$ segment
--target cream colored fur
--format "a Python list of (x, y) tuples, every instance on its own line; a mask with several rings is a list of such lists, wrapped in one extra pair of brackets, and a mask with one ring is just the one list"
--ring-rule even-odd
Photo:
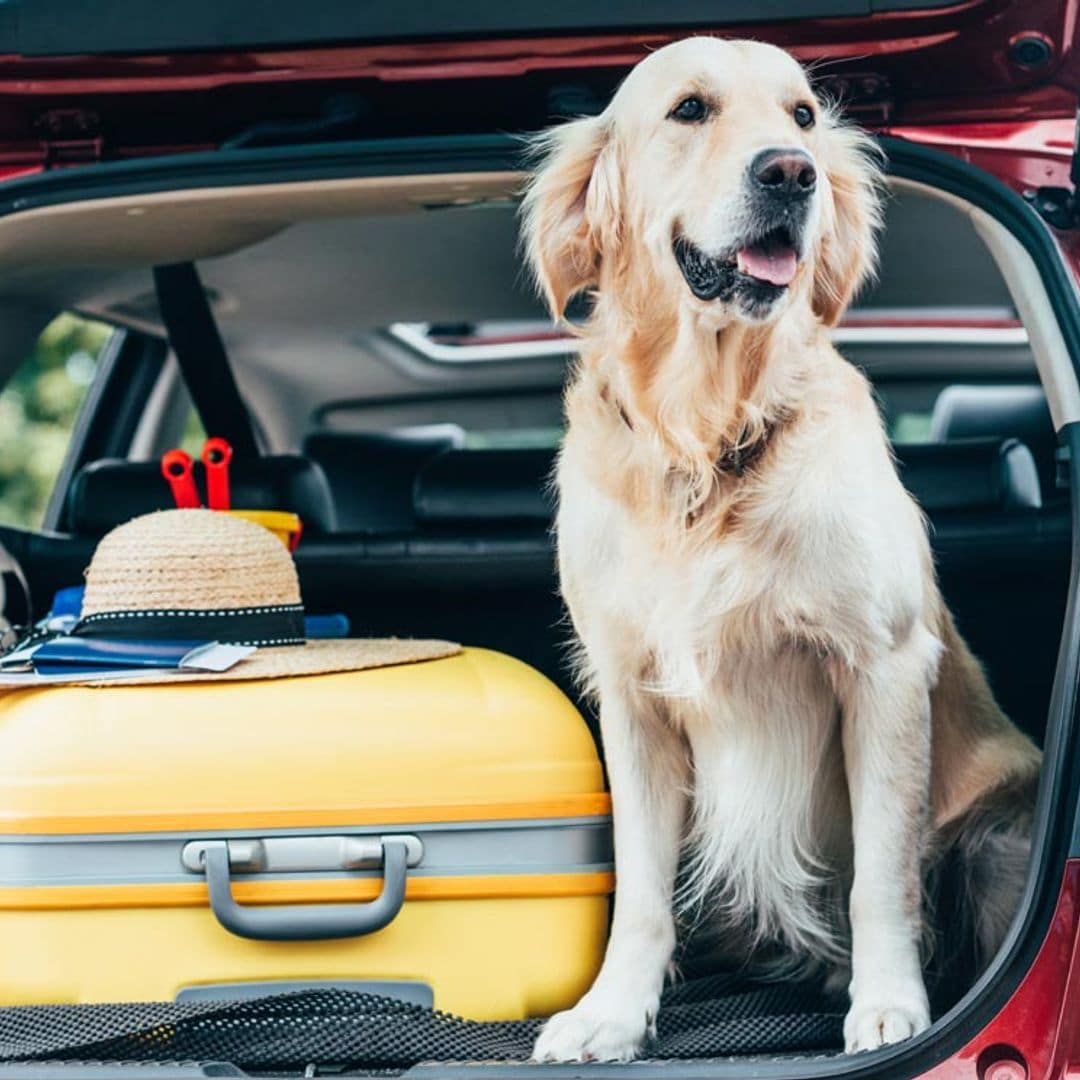
[[(527, 255), (555, 315), (583, 288), (596, 296), (566, 400), (568, 429), (558, 466), (558, 549), (562, 589), (579, 639), (582, 677), (597, 696), (614, 804), (618, 888), (610, 942), (600, 975), (578, 1006), (549, 1020), (534, 1051), (543, 1060), (628, 1059), (639, 1052), (651, 1029), (676, 941), (675, 906), (706, 920), (750, 958), (779, 947), (795, 966), (850, 974), (847, 1049), (867, 1049), (919, 1033), (930, 1020), (920, 961), (922, 872), (937, 850), (963, 836), (967, 817), (1028, 790), (1040, 764), (1037, 750), (1001, 713), (940, 597), (921, 513), (898, 480), (870, 386), (832, 347), (827, 334), (873, 266), (879, 211), (878, 167), (871, 143), (816, 102), (799, 64), (771, 46), (696, 37), (660, 50), (635, 68), (602, 116), (570, 122), (547, 133), (522, 212)], [(796, 278), (766, 317), (748, 317), (734, 305), (693, 297), (671, 252), (677, 230), (711, 253), (738, 241), (749, 161), (760, 149), (803, 148), (816, 164), (818, 179)], [(996, 892), (998, 917), (980, 944), (996, 948), (1020, 885), (1009, 879)], [(667, 114), (690, 93), (709, 101), (710, 117), (701, 124), (674, 123)], [(715, 467), (732, 448), (762, 445), (766, 450), (742, 473)], [(791, 117), (796, 103), (813, 102), (817, 123), (805, 131)], [(1008, 804), (1003, 819), (1021, 815), (1025, 806)]]

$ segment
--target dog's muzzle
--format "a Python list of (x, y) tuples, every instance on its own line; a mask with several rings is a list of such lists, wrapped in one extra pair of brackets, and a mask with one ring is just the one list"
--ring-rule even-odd
[(743, 293), (756, 311), (782, 295), (796, 275), (803, 245), (803, 235), (816, 187), (817, 173), (812, 159), (802, 150), (770, 149), (759, 153), (751, 162), (746, 177), (747, 210), (743, 241), (719, 254), (710, 256), (677, 229), (673, 243), (673, 252), (682, 274), (693, 294), (700, 300), (729, 300)]

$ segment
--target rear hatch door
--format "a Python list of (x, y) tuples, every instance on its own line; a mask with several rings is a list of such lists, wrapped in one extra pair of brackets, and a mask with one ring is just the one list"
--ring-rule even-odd
[(236, 146), (355, 138), (518, 130), (600, 107), (629, 66), (650, 50), (691, 32), (749, 36), (784, 46), (815, 67), (820, 82), (865, 123), (875, 127), (986, 123), (1020, 123), (1073, 117), (1080, 78), (1076, 41), (1079, 0), (645, 0), (615, 5), (603, 0), (453, 0), (419, 4), (276, 0), (192, 0), (185, 4), (147, 5), (140, 0), (10, 0), (0, 5), (0, 163), (12, 170)]

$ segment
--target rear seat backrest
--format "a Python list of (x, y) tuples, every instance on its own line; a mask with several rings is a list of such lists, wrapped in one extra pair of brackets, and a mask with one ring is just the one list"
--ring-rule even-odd
[(983, 438), (934, 443), (898, 445), (894, 447), (900, 478), (926, 512), (977, 511), (1018, 511), (1036, 509), (1042, 506), (1041, 487), (1034, 458), (1028, 447), (1016, 439)]
[[(66, 520), (68, 531), (80, 536), (99, 536), (132, 517), (157, 510), (171, 508), (174, 504), (170, 489), (162, 475), (159, 462), (105, 459), (86, 465), (74, 478), (68, 495)], [(301, 518), (306, 532), (332, 533), (336, 526), (334, 508), (326, 478), (318, 465), (296, 454), (253, 458), (234, 458), (230, 466), (231, 503), (235, 508), (292, 511)], [(205, 497), (205, 479), (201, 462), (195, 462), (196, 484)]]
[(323, 432), (309, 435), (302, 446), (305, 455), (320, 465), (326, 475), (335, 506), (338, 529), (343, 532), (391, 533), (411, 531), (415, 525), (413, 509), (413, 482), (422, 465), (440, 452), (463, 445), (464, 433), (458, 425), (444, 424), (384, 433), (351, 433)]
[(1041, 387), (1032, 385), (971, 385), (957, 384), (944, 388), (936, 399), (931, 418), (930, 439), (941, 442), (977, 438), (1017, 438), (1029, 448), (1035, 460), (1044, 497), (1049, 500), (1055, 495), (1057, 438), (1045, 396)]
[(524, 448), (516, 449), (450, 450), (433, 458), (418, 472), (413, 489), (413, 507), (416, 519), (422, 525), (444, 525), (501, 522), (550, 522), (554, 512), (554, 496), (550, 483), (555, 457), (554, 450)]
[[(414, 484), (415, 525), (412, 531), (383, 536), (337, 535), (300, 546), (297, 557), (305, 599), (316, 610), (346, 610), (359, 634), (442, 637), (505, 651), (540, 669), (572, 695), (577, 695), (565, 649), (571, 634), (558, 595), (551, 529), (555, 500), (547, 484), (555, 459), (553, 450), (455, 450), (445, 451), (422, 466)], [(1002, 703), (1036, 732), (1043, 716), (1052, 675), (1055, 605), (1063, 595), (1069, 548), (1067, 514), (1039, 512), (1039, 493), (1030, 452), (1014, 440), (989, 439), (895, 448), (903, 478), (932, 519), (931, 541), (946, 596), (978, 655), (989, 664)], [(1025, 613), (1024, 664), (1014, 663), (1019, 647), (1010, 622), (1002, 633), (1001, 610)], [(1036, 626), (1035, 613), (1051, 612)]]
[[(440, 526), (535, 522), (546, 526), (553, 518), (555, 499), (548, 482), (554, 467), (555, 451), (536, 449), (507, 450), (452, 450), (431, 459), (418, 473), (414, 488), (414, 514), (420, 526)], [(1040, 482), (1031, 451), (1016, 439), (985, 438), (939, 443), (898, 445), (893, 448), (902, 480), (925, 511), (1011, 512), (1041, 507)]]

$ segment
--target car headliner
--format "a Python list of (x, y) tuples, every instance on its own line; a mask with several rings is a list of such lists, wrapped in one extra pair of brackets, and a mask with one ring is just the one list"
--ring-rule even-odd
[[(161, 333), (150, 273), (152, 263), (196, 258), (244, 391), (260, 414), (267, 413), (276, 443), (294, 443), (320, 405), (340, 399), (392, 399), (487, 390), (557, 389), (564, 364), (549, 358), (491, 365), (438, 365), (421, 359), (381, 331), (392, 322), (462, 321), (543, 317), (519, 256), (514, 199), (521, 178), (511, 174), (484, 175), (317, 182), (126, 197), (41, 209), (0, 219), (0, 325), (4, 329), (0, 371), (19, 362), (33, 328), (61, 308), (73, 308), (113, 322)], [(1011, 306), (1010, 296), (991, 257), (964, 215), (946, 203), (910, 190), (897, 190), (888, 203), (880, 281), (865, 293), (862, 305), (877, 308)]]

